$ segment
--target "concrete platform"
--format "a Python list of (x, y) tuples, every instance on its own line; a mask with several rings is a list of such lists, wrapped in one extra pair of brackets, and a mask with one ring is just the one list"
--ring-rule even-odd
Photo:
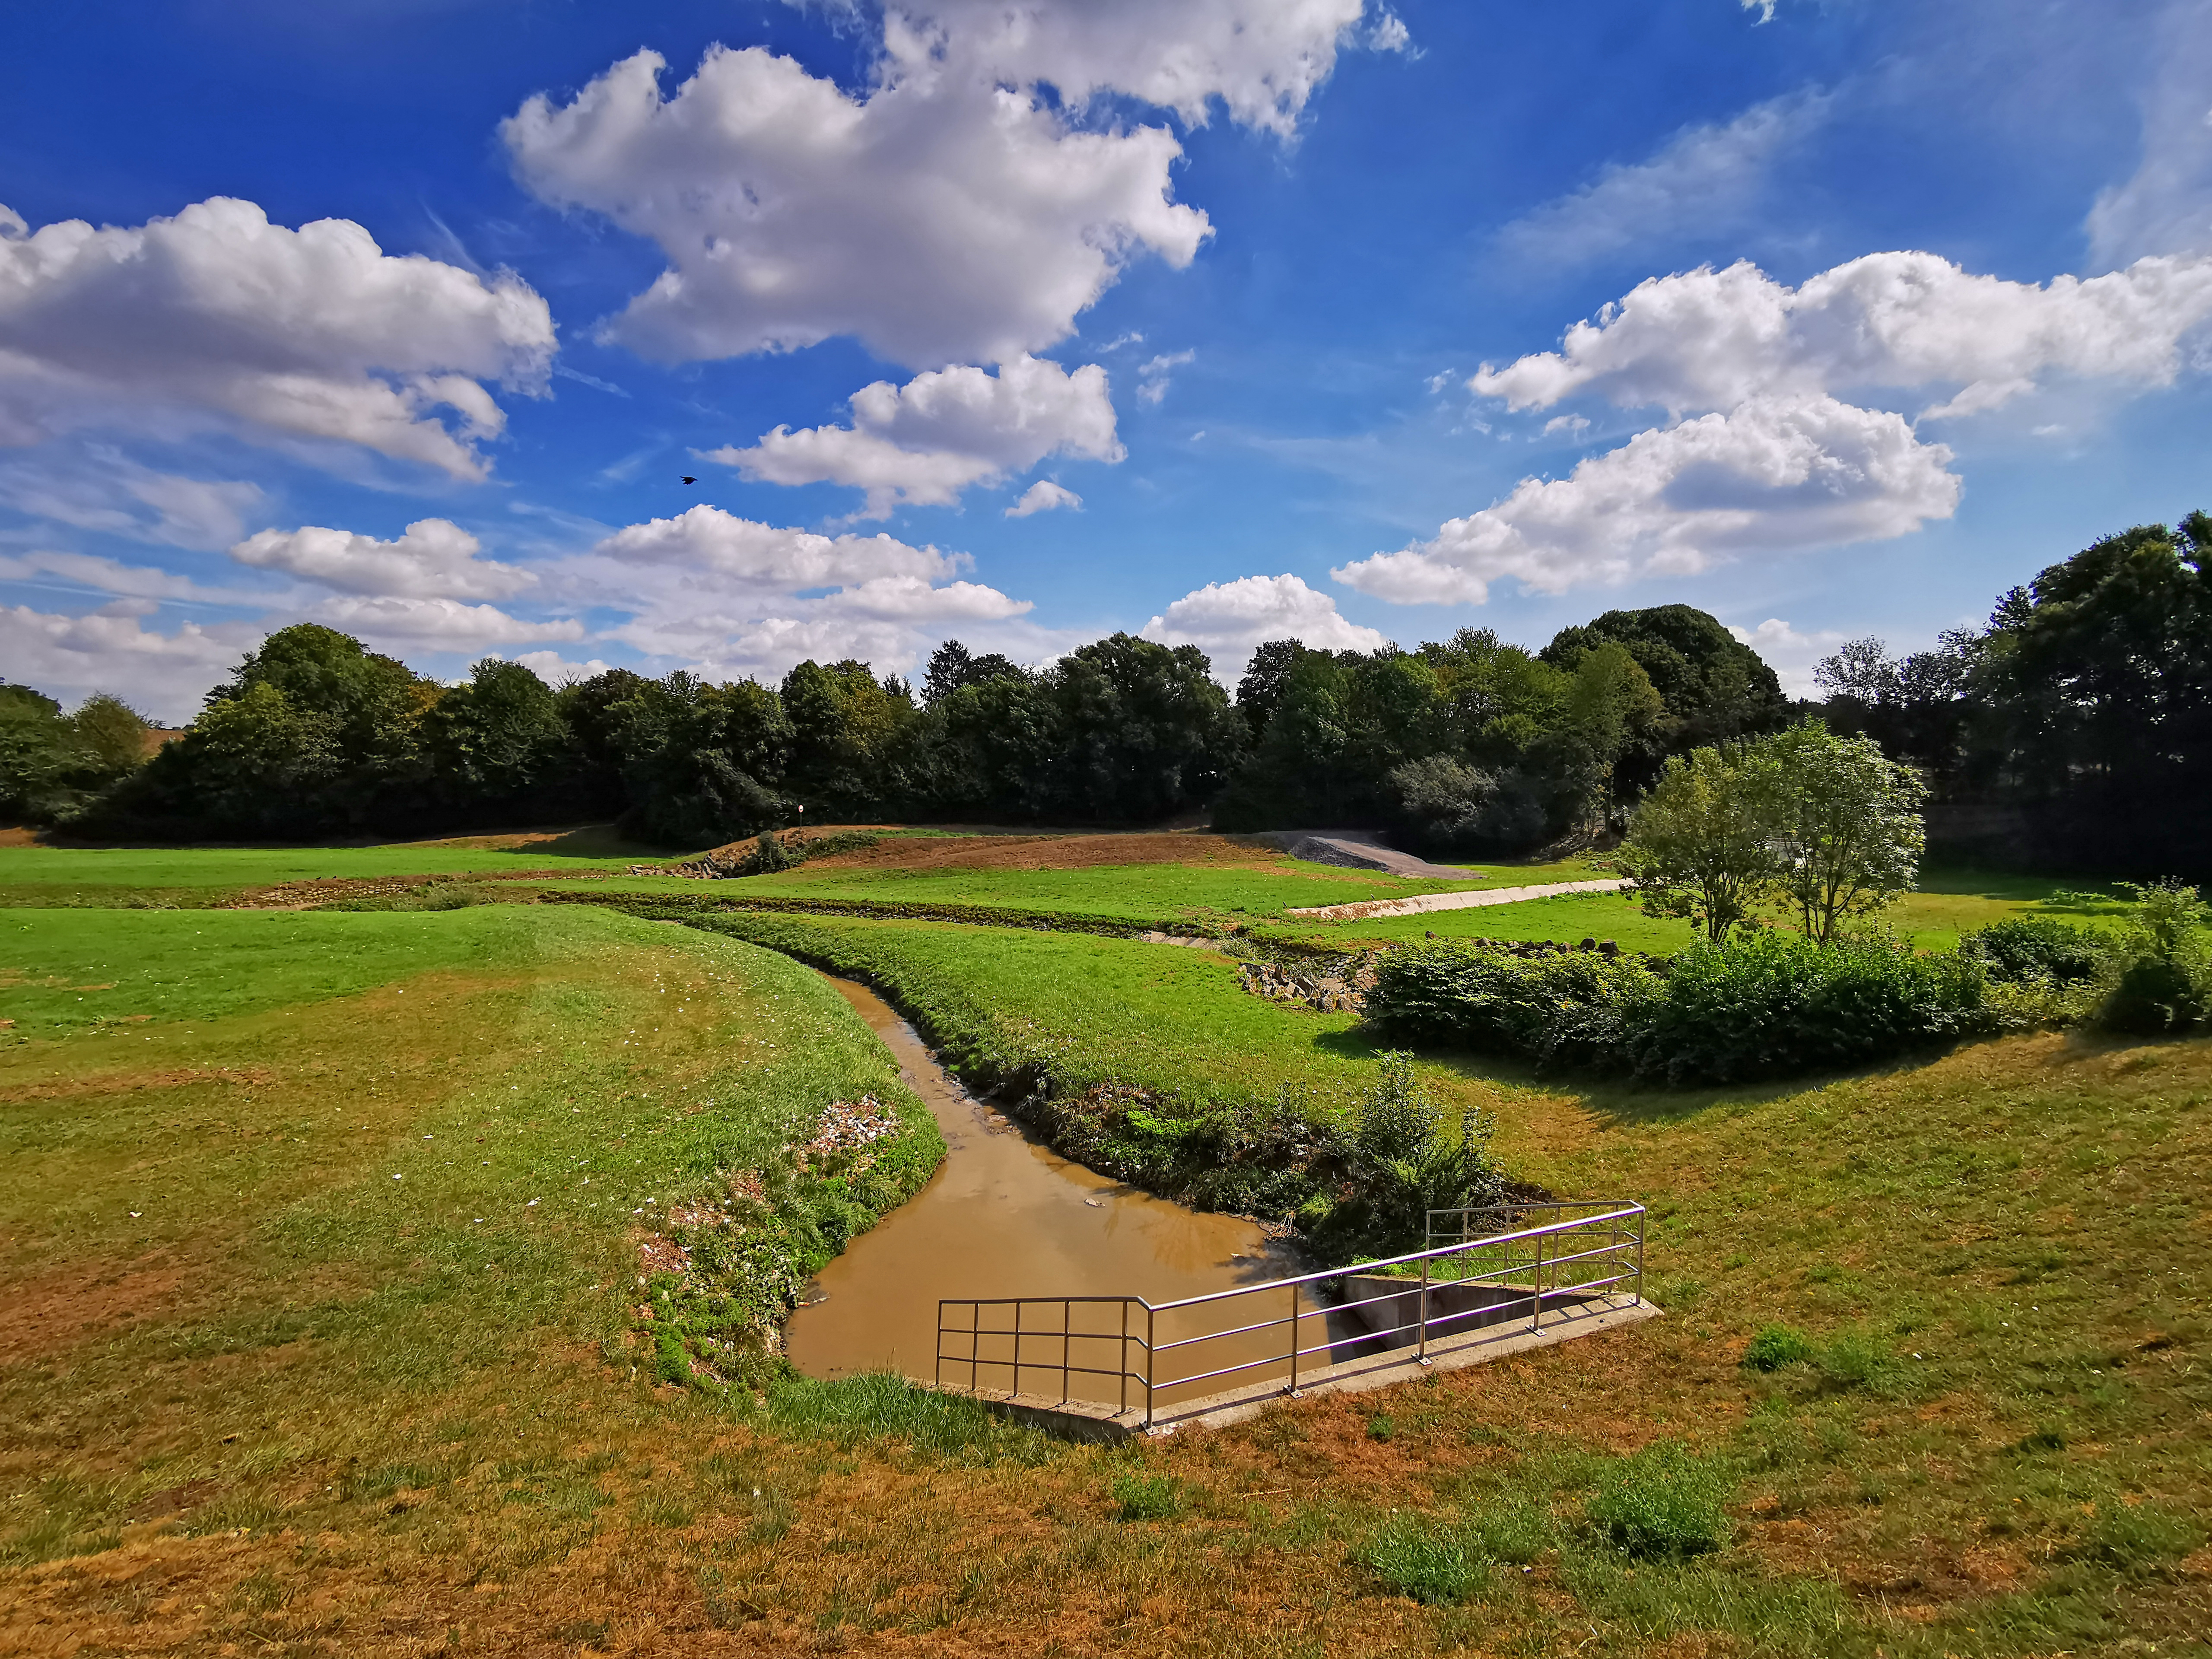
[(1332, 1363), (1302, 1367), (1295, 1395), (1279, 1377), (1202, 1397), (1157, 1407), (1148, 1430), (1141, 1401), (1124, 1412), (1110, 1402), (1060, 1401), (1046, 1395), (979, 1390), (969, 1395), (995, 1413), (1063, 1438), (1110, 1443), (1147, 1432), (1157, 1437), (1188, 1429), (1219, 1427), (1251, 1418), (1286, 1398), (1376, 1390), (1632, 1325), (1659, 1316), (1662, 1310), (1646, 1300), (1607, 1296), (1573, 1298), (1563, 1305), (1547, 1305), (1537, 1327), (1531, 1329), (1524, 1291), (1516, 1316), (1507, 1302), (1485, 1307), (1474, 1328), (1438, 1335), (1432, 1316), (1426, 1365), (1412, 1357), (1416, 1337), (1408, 1312), (1405, 1324), (1386, 1323), (1381, 1333), (1334, 1310), (1316, 1310), (1328, 1314)]

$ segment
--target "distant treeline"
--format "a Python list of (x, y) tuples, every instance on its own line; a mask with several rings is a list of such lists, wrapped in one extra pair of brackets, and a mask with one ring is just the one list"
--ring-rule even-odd
[(1673, 753), (1779, 728), (1809, 711), (1926, 769), (1937, 792), (1937, 844), (1947, 811), (1994, 853), (2112, 872), (2199, 872), (2212, 791), (2212, 601), (2203, 563), (2212, 520), (2194, 513), (2176, 529), (2148, 526), (2103, 541), (2002, 598), (1987, 629), (1946, 634), (1936, 650), (1893, 660), (1878, 641), (1858, 641), (1820, 666), (1826, 702), (1791, 704), (1768, 665), (1709, 615), (1682, 605), (1608, 612), (1531, 652), (1475, 629), (1411, 651), (1323, 652), (1286, 639), (1262, 645), (1231, 697), (1201, 652), (1115, 634), (1037, 669), (950, 642), (937, 650), (919, 687), (855, 661), (799, 664), (776, 687), (613, 670), (556, 689), (519, 664), (487, 659), (456, 687), (429, 679), (333, 630), (305, 623), (272, 634), (208, 700), (190, 729), (146, 760), (143, 726), (110, 698), (70, 715), (27, 688), (0, 686), (0, 811), (92, 837), (284, 839), (426, 832), (611, 816), (642, 838), (679, 848), (716, 844), (794, 823), (878, 819), (1146, 824), (1209, 807), (1218, 828), (1358, 827), (1393, 830), (1411, 847), (1462, 857), (1516, 854), (1618, 824)]

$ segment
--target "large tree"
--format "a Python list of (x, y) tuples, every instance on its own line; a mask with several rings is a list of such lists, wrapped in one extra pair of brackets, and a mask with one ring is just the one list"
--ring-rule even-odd
[(1788, 717), (1789, 705), (1774, 672), (1753, 649), (1738, 640), (1715, 617), (1690, 605), (1672, 605), (1604, 613), (1587, 624), (1563, 629), (1540, 653), (1545, 660), (1571, 671), (1586, 653), (1609, 641), (1620, 646), (1637, 661), (1662, 699), (1665, 713), (1635, 753), (1625, 757), (1628, 787), (1639, 789), (1656, 781), (1663, 755), (1778, 728)]
[(1999, 785), (2026, 808), (2038, 826), (2048, 856), (2089, 868), (2202, 874), (2212, 866), (2203, 826), (2212, 809), (2212, 517), (2194, 511), (2177, 526), (2144, 526), (2099, 541), (2001, 600), (1974, 665), (1973, 684)]

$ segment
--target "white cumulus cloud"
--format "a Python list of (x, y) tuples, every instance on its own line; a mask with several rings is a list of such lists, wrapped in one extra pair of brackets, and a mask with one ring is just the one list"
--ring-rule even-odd
[(171, 634), (147, 630), (134, 610), (118, 607), (77, 617), (18, 607), (0, 607), (0, 656), (10, 681), (33, 685), (68, 703), (100, 691), (118, 696), (156, 721), (178, 726), (192, 718), (207, 688), (223, 677), (264, 635), (259, 623), (181, 624)]
[(1065, 508), (1079, 511), (1083, 503), (1079, 495), (1050, 480), (1038, 480), (1031, 485), (1014, 504), (1005, 509), (1005, 516), (1011, 518), (1026, 517), (1042, 512)]
[(1169, 127), (1093, 118), (1096, 102), (1114, 93), (1200, 125), (1218, 105), (1236, 122), (1287, 137), (1364, 14), (1360, 0), (916, 0), (884, 8), (870, 84), (856, 94), (763, 48), (712, 47), (672, 96), (662, 90), (665, 59), (647, 50), (615, 64), (567, 101), (534, 94), (500, 129), (517, 178), (546, 203), (598, 213), (659, 245), (669, 263), (659, 279), (602, 325), (603, 336), (663, 362), (723, 358), (851, 335), (884, 359), (924, 369), (955, 363), (1006, 362), (1063, 338), (1132, 259), (1149, 254), (1185, 267), (1212, 230), (1204, 211), (1173, 200), (1170, 171), (1182, 148)]
[(538, 578), (519, 567), (477, 558), (482, 545), (477, 538), (448, 520), (433, 518), (410, 524), (401, 537), (390, 541), (331, 528), (306, 526), (291, 531), (264, 530), (230, 548), (230, 557), (250, 567), (278, 570), (351, 593), (403, 599), (487, 599), (510, 597), (534, 585)]
[[(886, 45), (895, 64), (925, 49), (975, 77), (1017, 85), (1049, 82), (1066, 102), (1080, 107), (1101, 93), (1115, 91), (1170, 110), (1190, 125), (1205, 125), (1215, 100), (1239, 124), (1290, 137), (1310, 97), (1333, 71), (1336, 56), (1365, 13), (1364, 0), (1117, 0), (1109, 6), (1092, 0), (911, 0), (896, 8)], [(1403, 25), (1383, 9), (1365, 41), (1373, 50), (1396, 51), (1410, 43)]]
[(591, 678), (606, 672), (613, 665), (597, 658), (580, 662), (568, 660), (554, 649), (517, 653), (507, 659), (530, 669), (542, 680), (556, 687)]
[(1504, 501), (1443, 526), (1434, 538), (1332, 570), (1334, 579), (1380, 598), (1401, 603), (1483, 603), (1491, 580), (1511, 576), (1530, 589), (1553, 593), (1583, 583), (1617, 583), (1650, 574), (1686, 574), (1739, 554), (1780, 552), (1902, 535), (1954, 510), (1960, 489), (1947, 447), (1919, 442), (1902, 416), (1815, 396), (1753, 399), (1736, 409), (1641, 433), (1620, 449), (1585, 459), (1563, 480), (1523, 479)]
[[(1395, 602), (1482, 603), (1491, 581), (1508, 576), (1538, 592), (1699, 570), (1718, 560), (1898, 537), (1954, 512), (1961, 490), (1948, 447), (1920, 439), (1915, 425), (1986, 412), (2059, 380), (2099, 380), (2136, 389), (2168, 384), (2181, 369), (2184, 343), (2212, 316), (2212, 260), (2150, 257), (2109, 276), (2030, 284), (1972, 274), (1931, 253), (1869, 254), (1788, 288), (1747, 263), (1651, 279), (1565, 333), (1561, 348), (1477, 372), (1468, 387), (1517, 410), (1547, 410), (1573, 396), (1601, 397), (1622, 408), (1662, 407), (1670, 422), (1580, 463), (1565, 479), (1524, 478), (1503, 501), (1443, 526), (1434, 538), (1337, 568), (1336, 579)], [(1863, 390), (1942, 395), (1912, 420), (1842, 400)], [(1571, 433), (1571, 417), (1553, 417), (1546, 434)]]
[(1972, 274), (1933, 253), (1892, 252), (1867, 255), (1814, 276), (1793, 290), (1747, 263), (1649, 279), (1596, 317), (1568, 329), (1559, 350), (1528, 355), (1500, 369), (1486, 366), (1468, 382), (1471, 390), (1520, 409), (1548, 407), (1573, 394), (1598, 395), (1621, 407), (1657, 405), (1673, 411), (1731, 407), (1757, 395), (1950, 386), (1961, 391), (1952, 414), (1996, 406), (2051, 376), (2096, 377), (2163, 386), (2178, 372), (2182, 338), (2212, 317), (2212, 258), (2146, 258), (2124, 270), (2085, 280), (2062, 275), (2043, 286)]
[(706, 459), (738, 467), (749, 477), (789, 485), (828, 482), (866, 489), (865, 517), (884, 517), (897, 504), (948, 505), (970, 485), (1000, 481), (1056, 453), (1114, 462), (1123, 459), (1105, 371), (1095, 363), (1068, 372), (1056, 363), (1025, 355), (1003, 365), (996, 375), (974, 366), (920, 374), (902, 387), (878, 380), (852, 397), (853, 425), (791, 430), (780, 426), (750, 448), (722, 447)]
[(927, 580), (953, 575), (961, 561), (932, 548), (916, 548), (886, 534), (830, 536), (742, 519), (712, 506), (700, 505), (678, 516), (623, 527), (599, 544), (594, 553), (619, 565), (665, 568), (718, 583), (722, 590), (788, 594), (826, 587), (852, 586), (883, 576), (915, 576)]
[(346, 594), (328, 598), (307, 611), (307, 618), (359, 636), (373, 645), (411, 646), (429, 650), (471, 650), (491, 646), (542, 641), (576, 641), (585, 637), (582, 623), (572, 619), (537, 621), (517, 617), (490, 605), (468, 605), (452, 599)]
[(1216, 677), (1230, 682), (1241, 675), (1256, 646), (1270, 640), (1296, 638), (1315, 649), (1370, 651), (1382, 648), (1389, 642), (1380, 632), (1343, 618), (1331, 597), (1315, 590), (1292, 574), (1268, 577), (1256, 575), (1206, 586), (1175, 600), (1139, 630), (1142, 637), (1168, 645), (1198, 645), (1212, 659)]
[(1584, 187), (1534, 210), (1502, 228), (1497, 239), (1502, 252), (1532, 265), (1577, 267), (1635, 246), (1688, 234), (1712, 234), (1742, 227), (1763, 198), (1772, 165), (1826, 121), (1832, 100), (1825, 93), (1795, 93), (1756, 105), (1729, 122), (1685, 128), (1644, 162), (1609, 165)]
[(556, 344), (546, 303), (511, 272), (485, 278), (422, 256), (387, 257), (362, 227), (344, 220), (316, 221), (295, 230), (272, 224), (256, 204), (218, 197), (134, 228), (65, 221), (32, 232), (20, 216), (0, 207), (0, 443), (29, 444), (68, 429), (124, 427), (166, 430), (213, 422), (254, 438), (351, 444), (472, 480), (487, 470), (478, 444), (502, 431), (506, 417), (484, 382), (531, 393), (543, 389)]
[(911, 667), (936, 634), (951, 624), (1006, 624), (1033, 607), (984, 584), (958, 579), (967, 556), (912, 545), (885, 534), (830, 536), (747, 520), (702, 504), (678, 517), (624, 527), (548, 579), (572, 598), (627, 615), (603, 635), (667, 663), (714, 676), (780, 675), (804, 658), (866, 659), (881, 672)]
[(717, 359), (854, 335), (880, 357), (915, 366), (1008, 361), (1063, 338), (1133, 255), (1147, 251), (1186, 266), (1211, 228), (1203, 212), (1172, 202), (1170, 168), (1182, 148), (1164, 127), (1082, 132), (1028, 91), (976, 83), (916, 46), (910, 58), (890, 58), (880, 84), (860, 98), (765, 50), (714, 47), (672, 98), (659, 90), (664, 59), (648, 50), (614, 66), (564, 106), (535, 95), (501, 129), (522, 183), (559, 207), (592, 210), (659, 244), (671, 265), (602, 329), (603, 335), (658, 362)]

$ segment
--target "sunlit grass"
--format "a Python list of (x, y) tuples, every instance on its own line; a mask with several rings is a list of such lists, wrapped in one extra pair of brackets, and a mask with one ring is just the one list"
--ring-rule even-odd
[[(1556, 1191), (1643, 1199), (1656, 1322), (1380, 1395), (1306, 1399), (1223, 1431), (1113, 1449), (1061, 1447), (892, 1381), (770, 1382), (720, 1398), (633, 1376), (631, 1216), (708, 1167), (773, 1154), (787, 1126), (837, 1094), (891, 1088), (890, 1058), (811, 974), (730, 939), (570, 906), (385, 916), (20, 912), (0, 922), (0, 1016), (19, 1020), (0, 1047), (0, 1592), (14, 1631), (87, 1650), (424, 1652), (483, 1648), (1043, 1650), (1212, 1655), (1434, 1652), (1999, 1656), (2194, 1650), (2212, 1622), (2212, 1043), (2024, 1036), (1812, 1084), (1687, 1092), (1562, 1087), (1442, 1052), (1420, 1060), (1438, 1093), (1492, 1111), (1507, 1167)], [(1228, 1094), (1305, 1083), (1324, 1099), (1374, 1068), (1350, 1021), (1245, 997), (1219, 957), (1085, 934), (763, 917), (883, 975), (976, 1043), (1069, 1069)], [(127, 986), (156, 1018), (130, 1024), (73, 1012)], [(1933, 897), (2018, 906), (2042, 896), (1966, 878)]]

